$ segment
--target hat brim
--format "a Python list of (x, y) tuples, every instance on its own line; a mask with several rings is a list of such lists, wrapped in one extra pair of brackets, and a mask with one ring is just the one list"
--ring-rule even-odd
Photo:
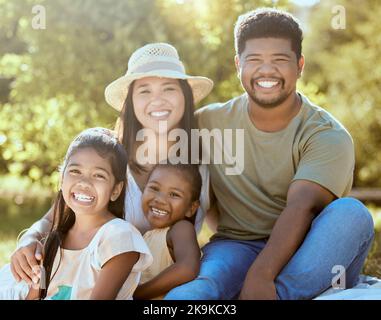
[(208, 95), (211, 91), (214, 85), (212, 80), (208, 78), (199, 76), (191, 76), (178, 72), (166, 70), (155, 70), (154, 72), (138, 73), (129, 75), (125, 75), (117, 79), (108, 85), (105, 90), (105, 99), (108, 104), (112, 107), (118, 111), (122, 110), (124, 102), (127, 96), (130, 84), (135, 80), (140, 79), (147, 77), (154, 77), (167, 78), (180, 79), (187, 80), (191, 88), (193, 93), (194, 103), (196, 104)]

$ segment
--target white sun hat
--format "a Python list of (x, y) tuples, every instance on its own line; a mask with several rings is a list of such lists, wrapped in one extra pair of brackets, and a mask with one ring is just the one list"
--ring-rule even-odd
[(135, 80), (147, 77), (155, 77), (181, 79), (187, 80), (192, 90), (195, 104), (208, 95), (213, 87), (213, 81), (208, 78), (199, 76), (191, 76), (186, 74), (184, 66), (180, 60), (177, 51), (172, 45), (165, 43), (150, 43), (136, 50), (131, 56), (128, 62), (128, 69), (125, 75), (119, 78), (108, 85), (105, 90), (105, 98), (108, 104), (118, 111), (121, 111), (129, 89), (129, 85)]

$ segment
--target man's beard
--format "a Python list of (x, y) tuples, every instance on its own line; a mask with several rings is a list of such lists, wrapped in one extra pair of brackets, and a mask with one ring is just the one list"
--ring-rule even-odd
[[(250, 84), (251, 84), (252, 91), (247, 91), (247, 93), (253, 102), (259, 106), (259, 107), (266, 108), (271, 109), (269, 108), (274, 108), (278, 106), (284, 102), (292, 93), (293, 92), (283, 92), (278, 96), (270, 100), (268, 99), (261, 99), (256, 96), (254, 90), (253, 91), (254, 85), (254, 80), (252, 80)], [(284, 89), (284, 80), (281, 80), (281, 88)]]

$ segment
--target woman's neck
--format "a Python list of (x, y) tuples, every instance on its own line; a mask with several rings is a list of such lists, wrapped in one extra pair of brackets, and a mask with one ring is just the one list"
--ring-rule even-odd
[[(162, 162), (167, 160), (169, 156), (169, 152), (172, 146), (178, 142), (174, 141), (168, 141), (168, 133), (158, 135), (160, 134), (152, 134), (146, 135), (147, 139), (143, 142), (137, 142), (135, 150), (135, 161), (145, 170), (140, 172), (134, 171), (132, 169), (131, 173), (140, 190), (143, 191), (144, 187), (151, 172), (153, 168), (157, 163)], [(140, 159), (141, 156), (144, 159)], [(152, 154), (148, 154), (152, 152)], [(143, 148), (140, 150), (138, 149)]]

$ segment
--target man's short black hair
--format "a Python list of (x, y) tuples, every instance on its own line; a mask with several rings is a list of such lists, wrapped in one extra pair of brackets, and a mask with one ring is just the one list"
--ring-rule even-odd
[(295, 53), (298, 61), (300, 59), (302, 47), (303, 33), (299, 23), (291, 14), (277, 9), (267, 8), (260, 8), (239, 16), (236, 23), (234, 32), (236, 53), (239, 55), (245, 50), (246, 41), (250, 39), (263, 38), (274, 38), (291, 39), (291, 48)]

